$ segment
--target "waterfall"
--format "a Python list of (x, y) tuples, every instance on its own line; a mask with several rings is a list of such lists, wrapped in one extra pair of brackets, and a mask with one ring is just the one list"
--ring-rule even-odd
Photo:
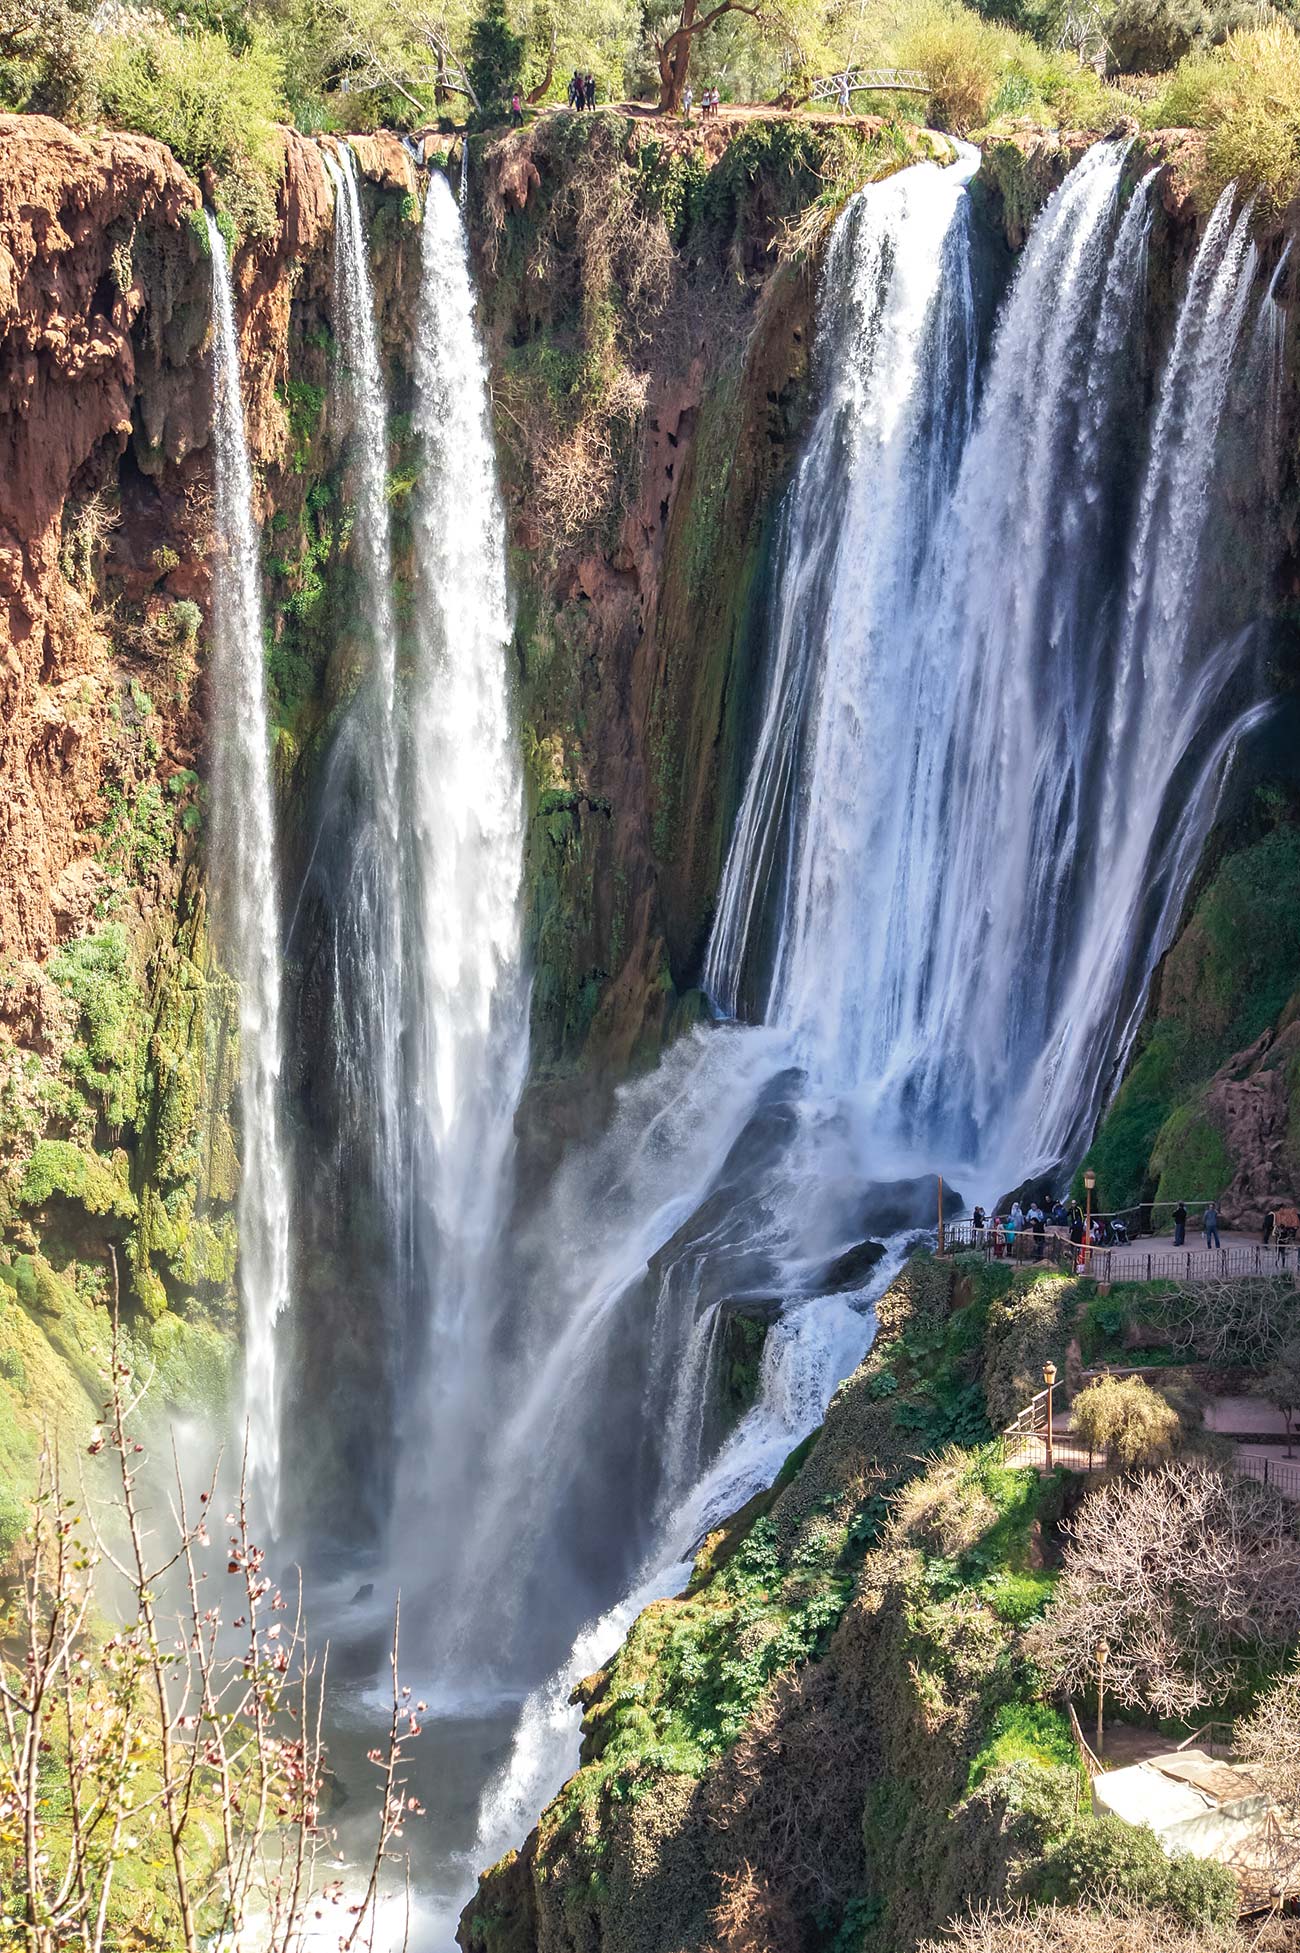
[(390, 1228), (400, 1227), (403, 1180), (401, 1042), (403, 1008), (402, 837), (397, 700), (397, 646), (390, 528), (386, 493), (387, 407), (355, 157), (345, 145), (324, 159), (336, 192), (334, 323), (338, 352), (337, 389), (352, 405), (349, 457), (356, 479), (356, 540), (361, 570), (368, 673), (332, 755), (325, 797), (327, 810), (341, 809), (348, 859), (335, 917), (333, 953), (336, 976), (334, 1017), (335, 1059), (341, 1080), (338, 1134), (348, 1142), (348, 1160), (369, 1156), (374, 1183)]
[(473, 1490), (493, 1441), (496, 1381), (490, 1343), (509, 1298), (499, 1276), (500, 1244), (510, 1199), (514, 1115), (528, 1065), (527, 986), (522, 966), (520, 899), (523, 839), (523, 784), (507, 663), (512, 627), (506, 582), (504, 517), (496, 484), (485, 361), (477, 335), (466, 239), (450, 186), (437, 170), (430, 178), (423, 227), (421, 308), (415, 352), (416, 425), (425, 446), (425, 466), (416, 519), (416, 678), (411, 704), (411, 809), (415, 939), (411, 948), (411, 1109), (418, 1279), (428, 1303), (427, 1385), (420, 1405), (410, 1488), (427, 1548), (437, 1637), (457, 1631), (444, 1625), (456, 1590), (455, 1568), (474, 1553)]
[[(333, 684), (342, 701), (317, 786), (307, 867), (291, 919), (288, 942), (301, 971), (294, 1036), (304, 1057), (304, 1124), (315, 1140), (297, 1194), (301, 1269), (311, 1282), (313, 1304), (297, 1323), (296, 1390), (286, 1405), (286, 1480), (294, 1495), (287, 1517), (295, 1524), (328, 1528), (322, 1548), (350, 1530), (359, 1544), (379, 1536), (391, 1510), (396, 1414), (411, 1338), (410, 1155), (405, 1056), (407, 997), (405, 754), (387, 481), (388, 407), (356, 158), (345, 144), (321, 150), (335, 199), (329, 423), (344, 462), (339, 530), (350, 507), (351, 607), (347, 632), (335, 650)], [(321, 1463), (336, 1460), (347, 1481), (346, 1498)]]
[[(890, 656), (934, 524), (963, 449), (973, 409), (975, 314), (970, 275), (966, 184), (973, 173), (973, 151), (947, 170), (911, 169), (854, 198), (833, 231), (821, 280), (823, 331), (833, 356), (824, 398), (783, 513), (767, 699), (758, 744), (739, 812), (705, 964), (705, 987), (723, 1011), (737, 1013), (750, 938), (791, 875), (789, 812), (796, 802), (818, 803), (819, 823), (799, 870), (806, 886), (800, 913), (787, 922), (783, 942), (784, 988), (849, 980), (838, 944), (823, 942), (807, 904), (841, 905), (846, 879), (841, 850), (856, 854), (865, 838), (853, 825), (852, 782), (835, 772), (871, 759), (863, 747), (897, 680)], [(826, 707), (820, 746), (807, 746), (808, 694), (818, 684)], [(869, 665), (874, 688), (864, 696), (854, 688), (854, 670)], [(804, 943), (813, 965), (802, 980), (789, 965)], [(862, 920), (855, 910), (841, 914), (850, 929)], [(838, 1036), (841, 1019), (831, 1006), (831, 1029)]]
[[(1176, 916), (1230, 748), (1250, 716), (1230, 695), (1241, 646), (1194, 642), (1199, 559), (1226, 387), (1253, 270), (1243, 219), (1229, 229), (1226, 203), (1208, 228), (1183, 304), (1135, 512), (1131, 444), (1136, 343), (1143, 315), (1150, 179), (1122, 206), (1123, 145), (1098, 144), (1071, 173), (1035, 224), (1003, 312), (978, 417), (919, 574), (875, 593), (876, 564), (860, 547), (836, 574), (815, 628), (788, 654), (779, 636), (755, 779), (797, 775), (802, 792), (744, 803), (726, 872), (710, 982), (724, 1007), (741, 992), (737, 970), (762, 953), (746, 904), (757, 860), (784, 860), (768, 1019), (785, 1026), (809, 1071), (856, 1085), (856, 1115), (880, 1143), (1011, 1182), (1078, 1149), (1134, 1026), (1147, 974)], [(874, 519), (874, 487), (864, 480), (843, 510), (845, 532)], [(797, 550), (790, 578), (814, 574)], [(861, 590), (855, 567), (865, 560), (872, 580)]]
[[(870, 1343), (870, 1304), (929, 1205), (919, 1166), (976, 1167), (998, 1193), (991, 1176), (1059, 1158), (1080, 1143), (1135, 1024), (1148, 975), (1173, 926), (1234, 745), (1256, 717), (1245, 637), (1202, 622), (1225, 398), (1253, 268), (1242, 219), (1211, 224), (1192, 275), (1144, 444), (1141, 354), (1153, 178), (1126, 192), (1122, 145), (1093, 148), (1041, 213), (998, 321), (978, 411), (973, 410), (975, 337), (964, 183), (970, 169), (917, 168), (862, 193), (837, 222), (821, 291), (823, 398), (783, 514), (764, 710), (720, 892), (705, 981), (720, 1008), (762, 1021), (719, 1025), (678, 1042), (651, 1077), (624, 1088), (607, 1138), (566, 1162), (524, 1249), (534, 1313), (480, 1526), (482, 1588), (499, 1602), (493, 1644), (547, 1646), (548, 1594), (589, 1595), (588, 1627), (523, 1709), (509, 1760), (483, 1797), (472, 1874), (520, 1836), (574, 1763), (578, 1717), (567, 1701), (575, 1679), (611, 1653), (641, 1605), (679, 1587), (690, 1551), (711, 1518), (743, 1501)], [(715, 1342), (717, 1313), (739, 1296), (777, 1300), (757, 1406), (721, 1446), (700, 1431), (700, 1367)], [(873, 1233), (892, 1249), (873, 1276), (843, 1295), (827, 1291), (839, 1251)], [(582, 1543), (603, 1535), (638, 1551), (615, 1606)], [(696, 1482), (684, 1487), (653, 1434), (668, 1429)], [(651, 1466), (624, 1427), (650, 1427)]]
[[(724, 1315), (733, 1308), (780, 1315), (767, 1346), (798, 1348), (816, 1375), (854, 1365), (871, 1339), (870, 1301), (884, 1275), (828, 1288), (827, 1269), (868, 1236), (897, 1237), (930, 1218), (933, 1191), (879, 1187), (883, 1174), (846, 1129), (832, 1091), (809, 1092), (784, 1028), (721, 1026), (678, 1041), (651, 1075), (621, 1089), (614, 1121), (600, 1140), (563, 1161), (540, 1214), (521, 1226), (514, 1260), (529, 1309), (502, 1357), (501, 1414), (488, 1463), (474, 1489), (475, 1549), (458, 1592), (465, 1619), (479, 1623), (480, 1663), (491, 1662), (503, 1686), (536, 1680), (540, 1662), (562, 1662), (580, 1608), (594, 1618), (609, 1605), (612, 1583), (681, 1556), (680, 1515), (723, 1458), (743, 1461), (725, 1480), (735, 1504), (757, 1485), (742, 1464), (785, 1452), (818, 1417), (825, 1400), (815, 1389), (780, 1399), (766, 1371), (760, 1407), (726, 1440), (714, 1403)], [(787, 644), (802, 642), (827, 601), (842, 500), (867, 482), (881, 521), (864, 519), (855, 539), (871, 543), (882, 578), (914, 575), (970, 414), (974, 333), (965, 191), (971, 156), (947, 171), (925, 164), (863, 192), (840, 220), (823, 281), (822, 302), (830, 317), (827, 403), (792, 499), (821, 497), (819, 508), (787, 522), (784, 574), (805, 580), (779, 599)], [(814, 535), (823, 561), (807, 572), (799, 539)], [(718, 941), (734, 924), (720, 914), (710, 960), (722, 967)]]
[(240, 1088), (243, 1152), (238, 1209), (240, 1290), (245, 1322), (245, 1408), (249, 1482), (274, 1531), (279, 1501), (280, 1445), (276, 1323), (289, 1298), (289, 1185), (282, 1131), (281, 953), (278, 876), (265, 683), (258, 533), (254, 521), (254, 488), (246, 441), (235, 311), (224, 240), (212, 215), (207, 215), (214, 317), (214, 458), (217, 549), (213, 582), (213, 639), (210, 666), (212, 745), (212, 846), (222, 952), (240, 988)]

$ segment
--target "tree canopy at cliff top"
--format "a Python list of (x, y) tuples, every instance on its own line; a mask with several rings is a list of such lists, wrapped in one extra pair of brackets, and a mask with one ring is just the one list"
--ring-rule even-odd
[[(689, 73), (696, 90), (718, 85), (725, 100), (802, 106), (814, 78), (848, 66), (897, 66), (926, 72), (930, 97), (857, 95), (854, 107), (967, 134), (1025, 121), (1103, 132), (1126, 114), (1145, 126), (1192, 126), (1207, 130), (1204, 191), (1212, 195), (1230, 178), (1281, 208), (1300, 180), (1300, 39), (1285, 11), (1235, 0), (1013, 0), (877, 0), (650, 0), (397, 0), (166, 0), (161, 10), (129, 8), (120, 0), (10, 0), (0, 16), (0, 108), (49, 112), (86, 127), (101, 123), (157, 136), (192, 170), (211, 169), (237, 227), (254, 231), (269, 222), (268, 188), (278, 168), (274, 124), (288, 121), (306, 133), (500, 120), (516, 85), (535, 106), (563, 101), (574, 68), (595, 74), (600, 101), (672, 101)], [(1082, 38), (1089, 60), (1108, 47), (1111, 79), (1104, 80), (1061, 42)], [(1128, 85), (1126, 73), (1144, 67), (1168, 70)]]

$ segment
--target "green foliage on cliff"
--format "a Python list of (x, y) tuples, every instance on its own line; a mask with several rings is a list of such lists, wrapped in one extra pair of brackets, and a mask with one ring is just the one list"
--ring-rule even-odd
[(1015, 1388), (1020, 1305), (1031, 1308), (1025, 1347), (1055, 1349), (1092, 1285), (1069, 1281), (1047, 1320), (1032, 1313), (1048, 1282), (916, 1257), (881, 1301), (879, 1342), (776, 1482), (704, 1543), (686, 1595), (647, 1608), (612, 1663), (580, 1686), (586, 1708), (583, 1767), (543, 1815), (536, 1836), (487, 1875), (462, 1921), (460, 1944), (481, 1953), (534, 1944), (634, 1946), (646, 1953), (713, 1942), (721, 1919), (743, 1918), (760, 1943), (905, 1951), (968, 1905), (1010, 1898), (1088, 1905), (1113, 1888), (1154, 1914), (1218, 1930), (1235, 1916), (1235, 1883), (1221, 1867), (1164, 1855), (1152, 1834), (1088, 1815), (1088, 1784), (1062, 1704), (1045, 1697), (1031, 1634), (1056, 1590), (1063, 1521), (1080, 1490), (1069, 1474), (1006, 1469), (993, 1445), (920, 1454), (911, 1434), (960, 1358), (970, 1384), (987, 1376)]
[(138, 1107), (144, 1028), (144, 1007), (139, 974), (124, 926), (112, 923), (98, 933), (75, 941), (56, 953), (48, 965), (49, 976), (76, 1009), (74, 1034), (63, 1055), (64, 1069), (97, 1108), (110, 1131), (115, 1132), (134, 1119)]
[(222, 32), (194, 26), (180, 31), (156, 22), (144, 33), (135, 27), (105, 36), (97, 80), (102, 114), (113, 124), (159, 138), (194, 175), (211, 170), (217, 186), (218, 205), (243, 235), (267, 235), (276, 221), (273, 188), (280, 171), (280, 148), (274, 125), (286, 116), (282, 63), (273, 48), (256, 32), (237, 50)]
[(1164, 1912), (1188, 1926), (1205, 1925), (1225, 1931), (1236, 1923), (1240, 1901), (1236, 1879), (1226, 1866), (1182, 1852), (1167, 1854), (1155, 1832), (1109, 1815), (1084, 1819), (1030, 1874), (1025, 1887), (1044, 1903), (1094, 1904), (1121, 1898)]
[(1280, 826), (1222, 860), (1162, 968), (1157, 1005), (1142, 1030), (1138, 1053), (1087, 1157), (1098, 1173), (1097, 1203), (1107, 1210), (1148, 1198), (1195, 1200), (1222, 1194), (1231, 1164), (1224, 1140), (1204, 1106), (1204, 1089), (1215, 1072), (1281, 1018), (1295, 990), (1300, 946), (1300, 828)]
[(1200, 187), (1206, 206), (1231, 182), (1245, 194), (1255, 194), (1266, 211), (1279, 216), (1294, 198), (1300, 178), (1300, 38), (1292, 21), (1274, 15), (1265, 21), (1247, 19), (1218, 46), (1194, 49), (1181, 61), (1158, 111), (1163, 122), (1173, 126), (1188, 125), (1206, 130), (1205, 158)]

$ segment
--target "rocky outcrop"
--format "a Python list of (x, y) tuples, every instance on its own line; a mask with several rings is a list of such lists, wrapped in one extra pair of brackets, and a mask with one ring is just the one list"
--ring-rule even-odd
[(1300, 1075), (1300, 1021), (1293, 1019), (1267, 1031), (1245, 1050), (1234, 1055), (1213, 1077), (1204, 1095), (1205, 1115), (1221, 1136), (1232, 1166), (1232, 1179), (1220, 1197), (1220, 1217), (1226, 1227), (1254, 1232), (1262, 1228), (1265, 1215), (1279, 1206), (1295, 1207), (1300, 1196), (1300, 1163), (1296, 1151), (1296, 1120), (1293, 1101)]

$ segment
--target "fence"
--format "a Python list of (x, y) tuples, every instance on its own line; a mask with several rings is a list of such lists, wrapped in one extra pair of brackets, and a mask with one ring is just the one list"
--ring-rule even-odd
[[(1045, 1427), (1034, 1430), (1008, 1430), (1001, 1435), (1002, 1461), (1006, 1466), (1031, 1466), (1046, 1470), (1047, 1452)], [(1054, 1466), (1078, 1472), (1090, 1472), (1104, 1469), (1107, 1463), (1106, 1454), (1081, 1443), (1067, 1430), (1058, 1435), (1053, 1433), (1052, 1460)]]
[[(1018, 1230), (1012, 1240), (996, 1239), (992, 1227), (977, 1230), (968, 1220), (944, 1228), (944, 1254), (980, 1253), (986, 1261), (1006, 1260), (1012, 1263), (1048, 1263), (1072, 1275), (1075, 1271), (1079, 1249), (1058, 1233), (1049, 1232), (1040, 1236), (1024, 1229)], [(1089, 1254), (1089, 1261), (1107, 1256), (1111, 1251), (1094, 1247)], [(1100, 1280), (1109, 1279), (1097, 1267), (1096, 1271)]]
[(1237, 1450), (1234, 1460), (1236, 1470), (1274, 1488), (1286, 1499), (1300, 1501), (1300, 1460), (1294, 1461)]
[(1075, 1273), (1081, 1251), (1089, 1274), (1102, 1283), (1159, 1279), (1182, 1281), (1251, 1277), (1300, 1279), (1300, 1247), (1292, 1243), (1279, 1246), (1256, 1244), (1209, 1250), (1163, 1248), (1147, 1250), (1130, 1246), (1085, 1246), (1083, 1251), (1055, 1232), (1040, 1236), (1019, 1229), (1011, 1242), (996, 1240), (991, 1227), (976, 1230), (970, 1222), (959, 1222), (944, 1228), (944, 1254), (980, 1253), (986, 1261), (1006, 1260), (1012, 1263), (1048, 1263), (1068, 1273)]
[(1270, 1278), (1286, 1275), (1295, 1280), (1300, 1274), (1300, 1251), (1295, 1244), (1278, 1245), (1248, 1244), (1209, 1250), (1162, 1248), (1148, 1251), (1121, 1247), (1107, 1250), (1109, 1273), (1100, 1279), (1116, 1280), (1161, 1279), (1184, 1280), (1206, 1280), (1252, 1276)]

